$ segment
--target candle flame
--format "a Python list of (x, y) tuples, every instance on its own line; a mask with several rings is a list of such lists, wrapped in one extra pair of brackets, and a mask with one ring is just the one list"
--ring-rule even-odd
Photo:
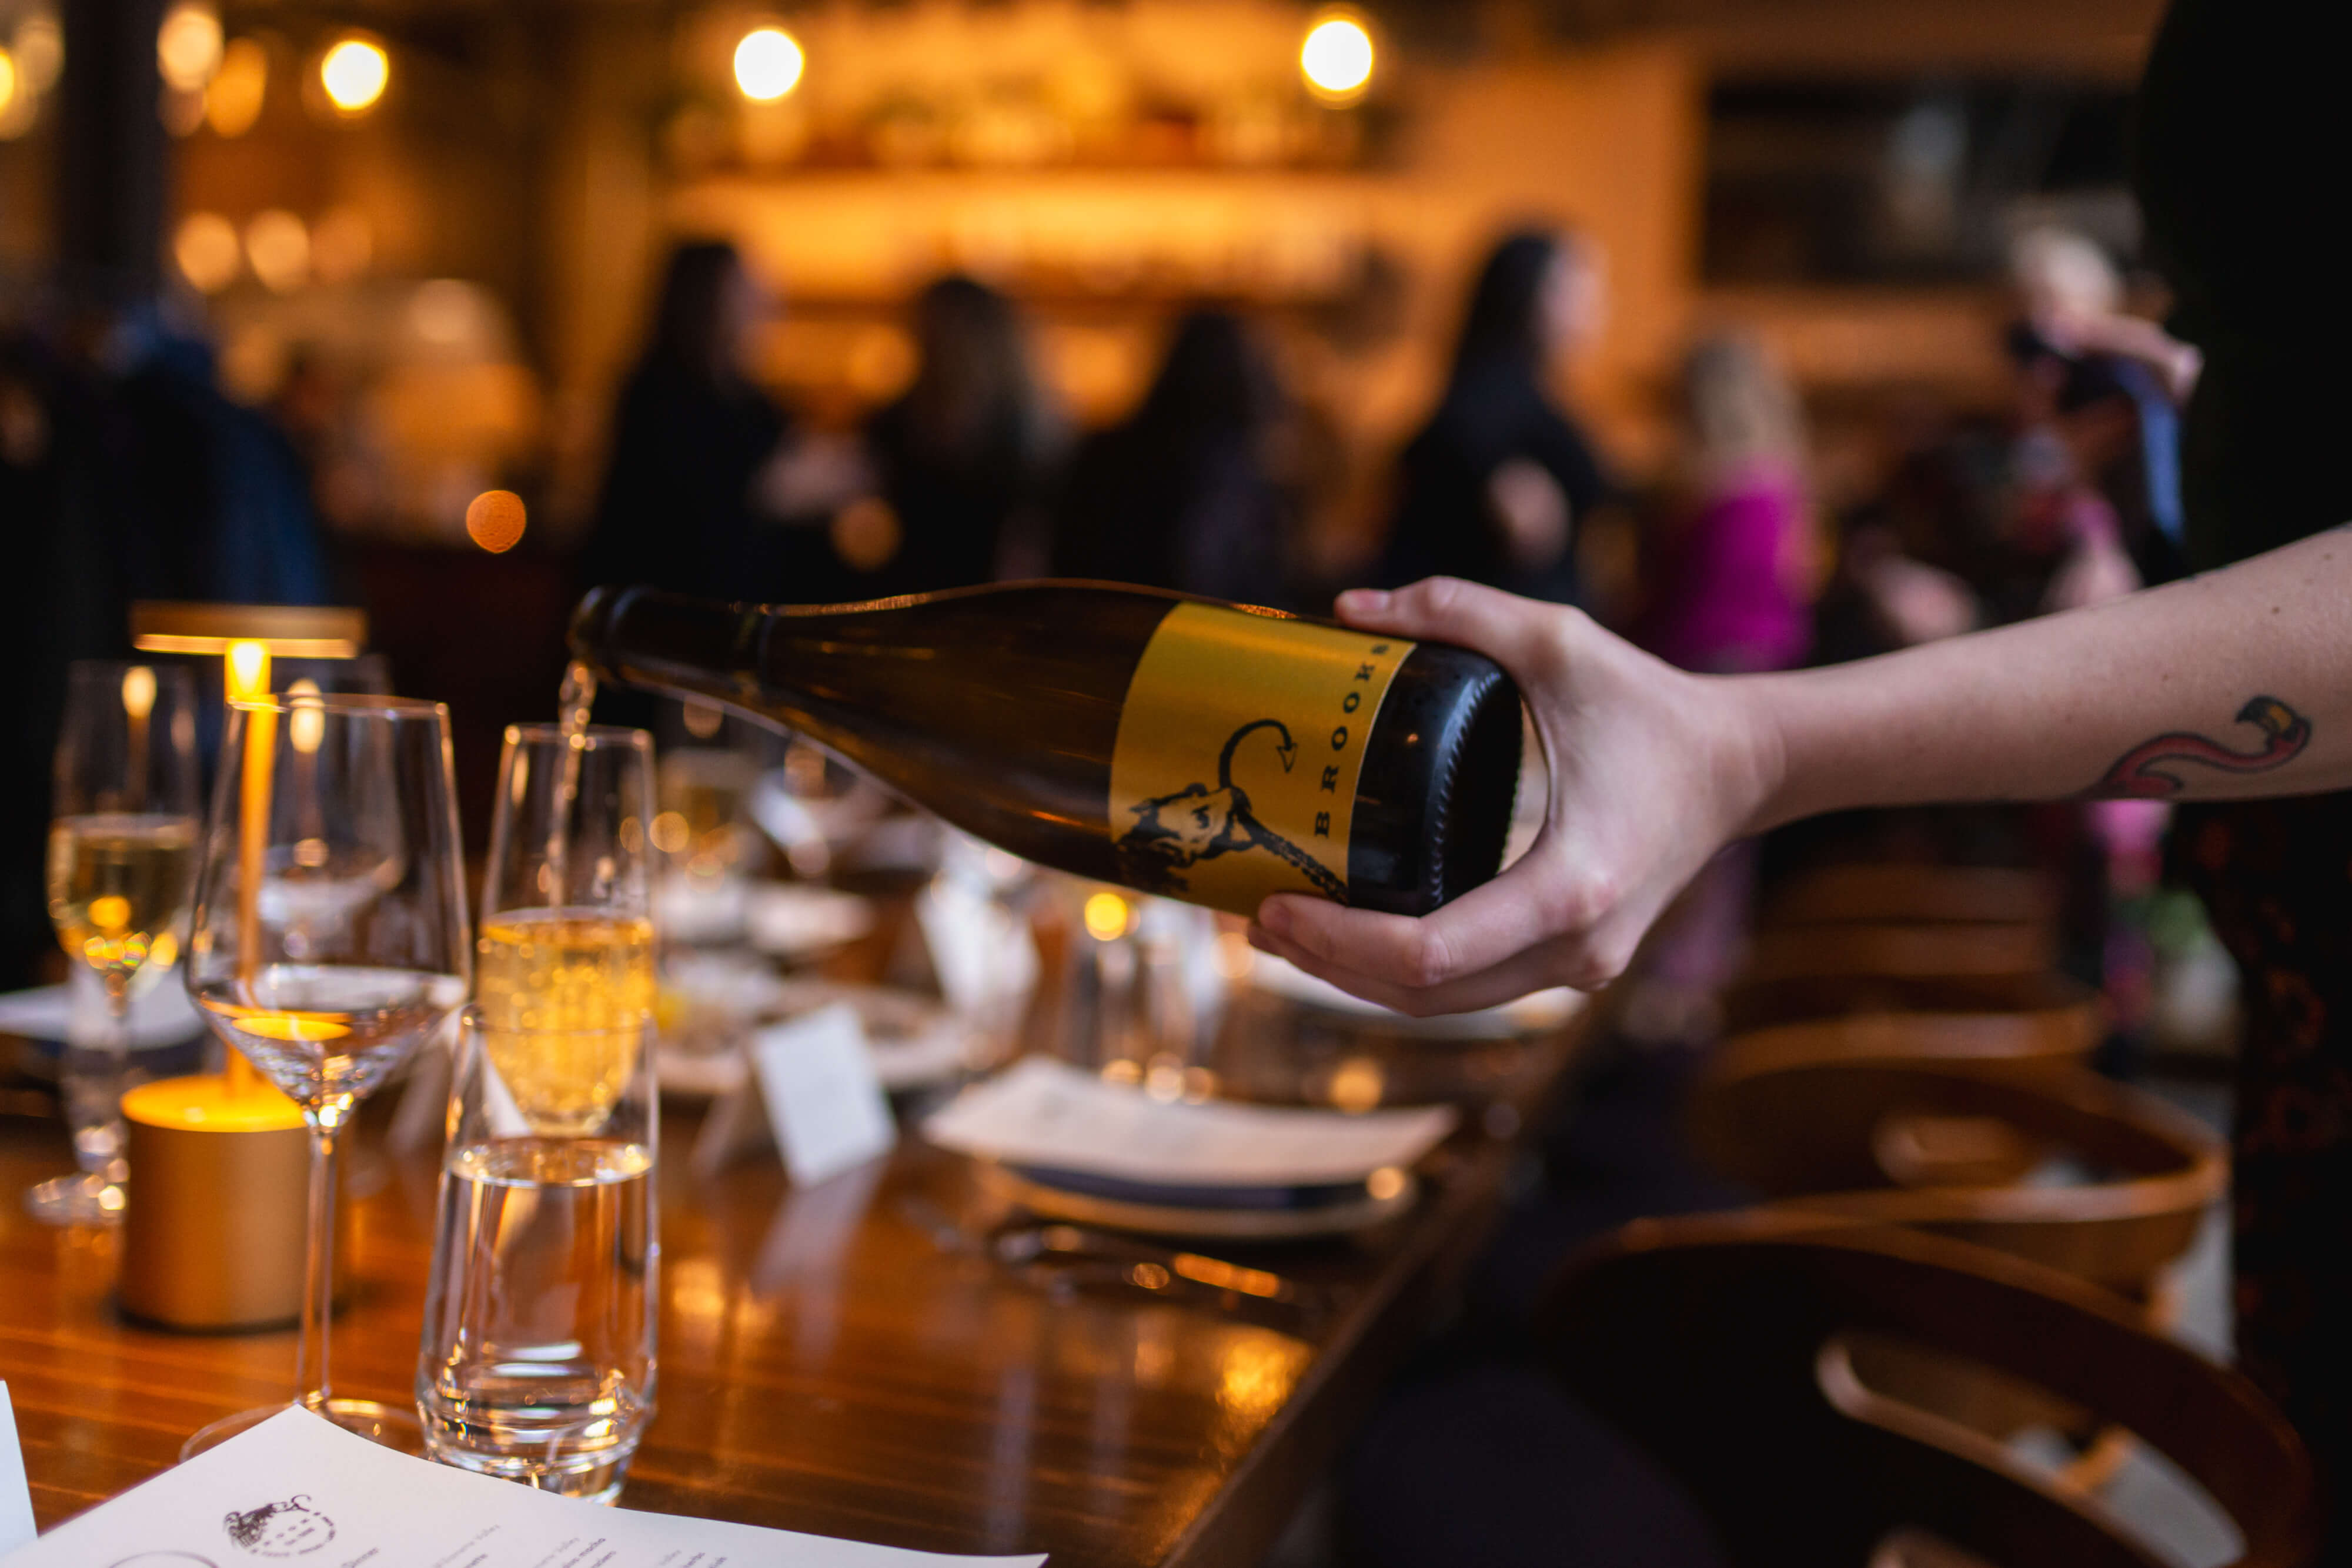
[(144, 722), (151, 715), (156, 694), (156, 677), (152, 668), (145, 665), (132, 665), (124, 672), (121, 684), (121, 698), (125, 713), (135, 722)]

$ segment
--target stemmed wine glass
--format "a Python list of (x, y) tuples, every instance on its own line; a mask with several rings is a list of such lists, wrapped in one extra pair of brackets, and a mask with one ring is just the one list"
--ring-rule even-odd
[(130, 1012), (134, 990), (149, 988), (176, 962), (186, 937), (197, 826), (194, 684), (184, 667), (78, 660), (69, 668), (67, 703), (57, 751), (47, 873), (49, 913), (68, 957), (93, 970), (104, 988), (108, 1028), (98, 1041), (68, 1038), (59, 1064), (59, 1087), (81, 1174), (44, 1181), (26, 1193), (26, 1207), (35, 1218), (56, 1225), (114, 1222), (124, 1208), (124, 1130), (120, 1103), (129, 1077)]
[[(467, 996), (471, 960), (446, 710), (439, 704), (383, 695), (293, 694), (233, 703), (198, 876), (187, 985), (211, 1028), (300, 1108), (310, 1132), (308, 1252), (296, 1404), (378, 1440), (415, 1440), (415, 1416), (404, 1409), (331, 1396), (328, 1353), (336, 1145), (354, 1108), (454, 1016)], [(192, 1437), (183, 1456), (212, 1446), (285, 1407), (273, 1406), (217, 1421)]]

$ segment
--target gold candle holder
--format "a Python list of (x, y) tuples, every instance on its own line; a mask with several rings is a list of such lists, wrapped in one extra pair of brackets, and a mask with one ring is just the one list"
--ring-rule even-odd
[[(238, 1051), (228, 1048), (225, 1072), (164, 1080), (135, 1088), (123, 1098), (130, 1170), (120, 1290), (123, 1309), (139, 1317), (183, 1329), (224, 1330), (281, 1326), (299, 1316), (307, 1245), (308, 1139), (300, 1109), (261, 1078)], [(141, 651), (218, 655), (225, 661), (225, 690), (230, 701), (268, 694), (271, 657), (355, 658), (365, 638), (365, 614), (355, 609), (148, 602), (131, 606), (132, 645)], [(242, 759), (240, 809), (257, 828), (269, 807), (271, 732), (254, 725)], [(247, 831), (241, 875), (241, 953), (254, 953), (263, 833)]]

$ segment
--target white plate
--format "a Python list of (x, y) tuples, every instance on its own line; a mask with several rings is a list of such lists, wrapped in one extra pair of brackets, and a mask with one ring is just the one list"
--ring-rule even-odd
[(1274, 1241), (1347, 1235), (1372, 1228), (1411, 1208), (1421, 1194), (1418, 1178), (1408, 1171), (1400, 1188), (1388, 1197), (1374, 1197), (1368, 1188), (1361, 1200), (1293, 1209), (1176, 1207), (1136, 1202), (1074, 1191), (1042, 1183), (992, 1161), (977, 1162), (983, 1183), (1042, 1218), (1165, 1238)]
[(877, 922), (870, 900), (834, 890), (787, 883), (754, 883), (747, 896), (744, 914), (744, 934), (753, 948), (786, 959), (808, 956), (836, 947), (867, 934)]
[(1565, 987), (1543, 990), (1496, 1007), (1472, 1012), (1418, 1019), (1351, 995), (1271, 954), (1253, 951), (1245, 986), (1304, 1007), (1377, 1022), (1383, 1030), (1422, 1038), (1451, 1040), (1494, 1039), (1543, 1031), (1564, 1024), (1586, 1004), (1586, 996)]

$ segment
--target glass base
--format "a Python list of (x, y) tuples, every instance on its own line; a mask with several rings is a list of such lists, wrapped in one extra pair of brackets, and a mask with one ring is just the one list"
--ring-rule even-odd
[(440, 1443), (427, 1443), (428, 1455), (441, 1463), (511, 1481), (566, 1498), (606, 1505), (615, 1504), (623, 1488), (635, 1444), (617, 1452), (609, 1448), (600, 1454), (551, 1461), (541, 1453), (493, 1455), (478, 1449)]
[(127, 1198), (123, 1187), (99, 1175), (86, 1173), (51, 1178), (26, 1190), (24, 1200), (27, 1213), (41, 1223), (61, 1227), (79, 1225), (119, 1225)]
[(310, 1406), (285, 1404), (252, 1408), (212, 1423), (198, 1430), (184, 1442), (178, 1456), (184, 1462), (291, 1408), (307, 1407), (345, 1429), (381, 1445), (415, 1457), (426, 1457), (421, 1428), (414, 1410), (366, 1400), (338, 1397)]

